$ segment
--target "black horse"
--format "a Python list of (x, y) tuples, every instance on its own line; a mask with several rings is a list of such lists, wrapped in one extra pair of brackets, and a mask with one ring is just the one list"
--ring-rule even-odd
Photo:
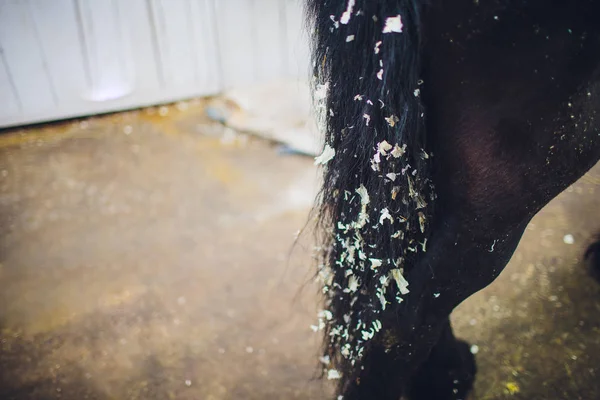
[[(324, 372), (329, 379), (338, 379), (338, 399), (399, 399), (403, 394), (412, 399), (464, 399), (473, 384), (476, 368), (469, 346), (454, 337), (448, 318), (453, 309), (469, 296), (491, 283), (508, 263), (529, 221), (542, 207), (591, 168), (600, 158), (600, 126), (596, 116), (600, 100), (600, 2), (589, 0), (307, 0), (307, 13), (313, 38), (315, 97), (326, 139), (323, 155), (316, 160), (324, 166), (324, 183), (317, 210), (320, 224), (321, 259), (319, 270), (326, 302), (314, 330), (324, 332)], [(598, 265), (598, 244), (588, 252)]]

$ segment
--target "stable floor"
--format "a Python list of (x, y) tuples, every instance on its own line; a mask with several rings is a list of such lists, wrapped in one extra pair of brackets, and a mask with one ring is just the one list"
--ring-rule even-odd
[[(206, 120), (201, 100), (162, 107), (0, 133), (0, 399), (161, 399), (326, 399), (330, 388), (316, 379), (319, 338), (309, 330), (318, 308), (316, 290), (310, 281), (313, 273), (310, 234), (293, 245), (298, 231), (305, 225), (315, 192), (318, 173), (310, 158), (286, 153), (272, 143), (239, 134)], [(600, 285), (588, 276), (581, 255), (600, 228), (600, 165), (542, 211), (530, 225), (512, 261), (496, 282), (464, 303), (453, 316), (458, 335), (477, 345), (479, 372), (473, 400), (520, 399), (600, 399)]]

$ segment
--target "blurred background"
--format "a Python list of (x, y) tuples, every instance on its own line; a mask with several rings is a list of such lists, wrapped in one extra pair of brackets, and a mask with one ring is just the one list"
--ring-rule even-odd
[[(318, 186), (319, 172), (312, 162), (322, 144), (311, 115), (309, 48), (300, 0), (0, 0), (0, 399), (326, 399), (332, 388), (316, 379), (318, 372), (319, 339), (310, 329), (318, 309), (318, 289), (312, 283), (314, 246), (310, 230), (296, 242), (299, 231), (306, 226)], [(480, 370), (473, 399), (600, 399), (600, 287), (587, 273), (582, 254), (600, 225), (600, 170), (598, 166), (549, 205), (532, 221), (511, 263), (496, 282), (464, 303), (453, 316), (457, 334), (474, 344)]]

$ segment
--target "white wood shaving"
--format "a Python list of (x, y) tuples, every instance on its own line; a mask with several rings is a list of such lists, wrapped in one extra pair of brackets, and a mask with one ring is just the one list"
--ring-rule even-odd
[(333, 369), (331, 369), (327, 371), (327, 379), (330, 380), (336, 380), (341, 378), (341, 374), (337, 370)]
[(391, 150), (393, 148), (392, 145), (387, 142), (388, 141), (383, 140), (377, 144), (377, 149), (378, 153), (384, 156), (387, 155), (387, 151)]
[(348, 35), (346, 38), (346, 42), (350, 42), (354, 40), (355, 39), (355, 35)]
[(345, 10), (340, 19), (340, 23), (344, 24), (348, 24), (355, 4), (355, 0), (348, 0), (346, 11)]
[(365, 341), (369, 340), (373, 338), (375, 333), (374, 329), (370, 329), (369, 331), (364, 331), (366, 330), (361, 331), (362, 339)]
[(355, 275), (351, 275), (349, 278), (348, 283), (348, 288), (345, 290), (343, 291), (346, 293), (350, 292), (352, 293), (357, 291), (359, 286), (359, 282), (357, 277)]
[(405, 295), (409, 293), (408, 287), (408, 283), (402, 274), (402, 270), (400, 269), (394, 269), (390, 271), (393, 279), (394, 279), (397, 285), (399, 290), (402, 295)]
[(418, 212), (418, 217), (420, 228), (421, 233), (424, 233), (425, 229), (425, 226), (426, 218), (423, 212)]
[(363, 185), (361, 184), (357, 190), (356, 188), (356, 194), (357, 192), (360, 197), (360, 200), (361, 204), (365, 205), (369, 204), (370, 200), (369, 197), (369, 193), (367, 193), (367, 188)]
[(328, 93), (329, 87), (329, 82), (325, 82), (327, 83), (317, 85), (315, 92), (314, 91), (314, 96), (316, 100), (321, 100), (325, 99)]
[(317, 157), (315, 157), (315, 160), (314, 165), (324, 165), (328, 163), (335, 155), (335, 151), (332, 147), (327, 144), (326, 144), (322, 153), (322, 154)]
[(377, 54), (379, 54), (380, 50), (380, 46), (382, 43), (382, 41), (377, 41), (379, 42), (376, 42), (374, 49), (374, 53)]
[(395, 158), (398, 158), (404, 155), (405, 153), (406, 148), (406, 144), (404, 144), (401, 148), (397, 143), (394, 147), (394, 148), (390, 154)]
[(380, 165), (379, 167), (380, 159), (380, 153), (378, 152), (376, 152), (371, 160), (371, 166), (372, 170), (376, 171), (376, 172), (380, 171)]
[(329, 321), (333, 318), (333, 314), (328, 310), (322, 310), (318, 313), (318, 317), (320, 318), (324, 318)]
[[(361, 228), (365, 225), (368, 220), (368, 215), (366, 212), (366, 208), (370, 201), (369, 195), (366, 188), (361, 183), (360, 188), (356, 189), (357, 194), (361, 197), (361, 210), (358, 217), (358, 220), (355, 225), (357, 228)], [(359, 250), (359, 258), (361, 258), (361, 253)]]
[(363, 113), (363, 117), (366, 121), (366, 126), (369, 126), (370, 120), (371, 119), (370, 115), (369, 115), (365, 113), (364, 115)]
[(397, 122), (399, 121), (398, 117), (394, 115), (390, 115), (389, 117), (385, 117), (385, 121), (387, 122), (390, 127), (394, 127)]
[(400, 33), (402, 32), (403, 24), (401, 20), (401, 17), (402, 16), (398, 15), (394, 17), (388, 17), (385, 21), (385, 25), (382, 32), (385, 33)]
[(376, 161), (372, 159), (371, 162), (371, 167), (373, 171), (377, 172), (381, 171), (380, 170), (379, 164)]
[(387, 218), (393, 225), (394, 220), (389, 211), (387, 208), (385, 208), (381, 210), (381, 214), (379, 220), (379, 222), (382, 226)]
[(345, 358), (348, 358), (350, 355), (350, 346), (349, 344), (345, 344), (342, 348), (340, 352)]
[(381, 307), (384, 312), (386, 307), (386, 306), (388, 302), (387, 301), (385, 297), (385, 295), (382, 291), (377, 294), (377, 295), (381, 304)]
[(339, 22), (337, 21), (336, 20), (334, 15), (330, 15), (330, 19), (331, 19), (334, 25), (334, 26), (336, 29), (339, 28)]
[(318, 329), (319, 330), (323, 330), (325, 328), (325, 324), (323, 320), (321, 319), (319, 319), (318, 324), (319, 322)]
[(381, 263), (383, 263), (381, 259), (371, 258), (369, 260), (371, 263), (371, 270), (375, 270), (383, 264)]
[(382, 325), (380, 321), (379, 320), (375, 320), (374, 322), (373, 320), (373, 326), (376, 332), (380, 331), (382, 327)]

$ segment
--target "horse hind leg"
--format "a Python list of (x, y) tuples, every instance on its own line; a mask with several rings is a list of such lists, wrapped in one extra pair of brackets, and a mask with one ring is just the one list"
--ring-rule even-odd
[(469, 393), (472, 389), (477, 369), (474, 356), (468, 343), (458, 339), (454, 336), (449, 319), (439, 340), (432, 350), (428, 358), (419, 368), (411, 380), (407, 394), (410, 400), (426, 400), (430, 399), (445, 400), (466, 400)]
[(399, 331), (398, 326), (385, 329), (366, 351), (359, 371), (346, 382), (342, 398), (346, 400), (425, 400), (466, 400), (473, 387), (476, 371), (475, 358), (466, 342), (456, 339), (450, 325), (449, 316), (427, 329), (422, 324), (412, 333)]

